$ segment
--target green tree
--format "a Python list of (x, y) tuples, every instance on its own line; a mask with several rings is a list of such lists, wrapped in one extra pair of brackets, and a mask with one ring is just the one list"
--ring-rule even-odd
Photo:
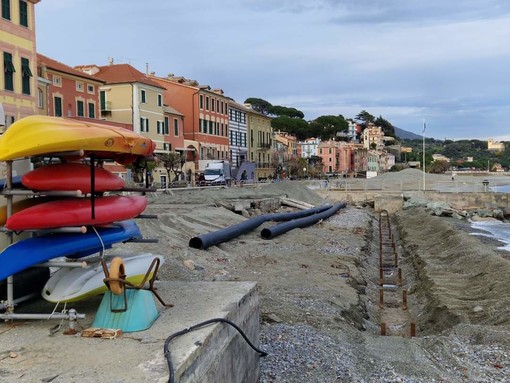
[(272, 108), (272, 104), (265, 100), (258, 98), (248, 98), (243, 102), (246, 104), (251, 104), (251, 107), (256, 111), (265, 115), (269, 115), (270, 113), (270, 109)]
[(313, 178), (317, 178), (321, 177), (322, 173), (323, 167), (322, 157), (318, 156), (310, 156), (312, 157), (308, 158), (307, 165), (307, 172), (309, 176)]
[(310, 123), (310, 125), (314, 125), (312, 129), (317, 133), (316, 136), (321, 137), (322, 140), (336, 139), (338, 133), (348, 131), (348, 124), (342, 115), (335, 116), (333, 115), (325, 115), (317, 118)]
[(283, 131), (292, 134), (296, 135), (299, 140), (303, 140), (308, 138), (308, 124), (305, 120), (297, 118), (291, 118), (287, 116), (280, 116), (275, 118), (271, 120), (271, 125), (273, 129)]
[(395, 137), (395, 130), (393, 125), (388, 121), (381, 116), (379, 116), (374, 122), (375, 125), (381, 127), (383, 132), (385, 136), (388, 136)]
[(165, 168), (167, 172), (168, 180), (172, 180), (171, 173), (173, 173), (174, 177), (173, 181), (178, 181), (179, 175), (183, 174), (182, 168), (185, 161), (185, 157), (183, 154), (176, 152), (171, 152), (167, 153), (161, 153), (157, 154), (156, 160), (159, 166), (161, 166)]
[(434, 161), (429, 165), (427, 170), (429, 173), (442, 174), (449, 169), (451, 165), (448, 161), (441, 160), (438, 160)]
[(366, 128), (369, 123), (374, 123), (375, 119), (376, 118), (365, 110), (363, 110), (355, 116), (355, 120), (361, 121), (361, 124), (363, 128)]
[(296, 109), (282, 106), (273, 106), (269, 108), (269, 113), (276, 116), (286, 116), (292, 118), (304, 118), (304, 114), (303, 112)]
[(138, 183), (145, 183), (148, 187), (153, 181), (152, 173), (156, 166), (156, 161), (152, 160), (149, 160), (145, 158), (141, 158), (125, 167), (130, 170), (132, 175), (133, 182)]

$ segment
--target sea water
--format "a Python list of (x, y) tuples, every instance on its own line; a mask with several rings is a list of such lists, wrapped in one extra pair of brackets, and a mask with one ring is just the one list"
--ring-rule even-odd
[(489, 188), (492, 192), (501, 193), (510, 193), (510, 185), (502, 185), (500, 186), (494, 186)]
[(479, 222), (474, 222), (470, 225), (474, 229), (485, 231), (482, 233), (478, 232), (470, 234), (484, 236), (495, 239), (505, 244), (497, 248), (503, 250), (510, 251), (510, 223), (507, 223), (499, 221), (483, 221)]
[[(510, 251), (510, 223), (507, 223), (499, 221), (481, 221), (479, 222), (473, 222), (470, 226), (474, 229), (485, 231), (482, 233), (478, 232), (470, 234), (474, 235), (478, 235), (496, 239), (505, 245), (498, 247), (498, 249)], [(497, 193), (510, 193), (510, 185), (500, 185), (502, 186), (496, 186), (490, 187), (490, 191)]]

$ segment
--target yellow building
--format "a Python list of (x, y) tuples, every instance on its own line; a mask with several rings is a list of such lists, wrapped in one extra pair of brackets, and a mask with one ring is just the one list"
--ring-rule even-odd
[(505, 150), (505, 144), (502, 142), (496, 141), (492, 139), (489, 139), (488, 142), (488, 150), (491, 151), (500, 152), (504, 152)]
[(368, 126), (364, 129), (362, 133), (363, 143), (365, 149), (377, 150), (381, 151), (384, 147), (384, 133), (381, 127), (376, 126), (372, 124), (368, 124)]
[(256, 180), (267, 179), (273, 176), (275, 170), (271, 166), (272, 144), (272, 135), (271, 118), (254, 110), (249, 105), (245, 105), (250, 109), (247, 113), (248, 117), (248, 123), (247, 127), (248, 135), (248, 160), (252, 162), (256, 163)]
[(27, 116), (35, 114), (37, 110), (36, 55), (35, 30), (35, 5), (41, 0), (24, 0), (14, 1), (2, 1), (0, 24), (0, 49), (2, 53), (0, 84), (0, 116), (6, 119), (0, 118), (0, 125), (9, 126), (13, 122)]
[(107, 120), (121, 123), (132, 124), (134, 132), (150, 138), (157, 144), (156, 152), (169, 152), (167, 145), (168, 140), (164, 137), (169, 134), (169, 127), (165, 127), (164, 93), (165, 89), (140, 71), (128, 64), (112, 64), (105, 66), (79, 66), (75, 68), (104, 81), (106, 83), (100, 87), (100, 104), (101, 118)]

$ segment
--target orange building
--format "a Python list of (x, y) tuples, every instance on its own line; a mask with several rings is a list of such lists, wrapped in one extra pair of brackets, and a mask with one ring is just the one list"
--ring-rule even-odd
[[(104, 83), (104, 81), (73, 68), (41, 54), (37, 54), (37, 64), (38, 68), (37, 72), (39, 77), (47, 80), (47, 86), (40, 81), (38, 87), (39, 97), (48, 101), (39, 105), (39, 114), (61, 117), (85, 117), (93, 119), (100, 119), (100, 108), (99, 89)], [(42, 96), (47, 92), (47, 97)]]
[(228, 106), (229, 98), (226, 97), (221, 89), (212, 90), (208, 85), (201, 85), (196, 81), (170, 75), (164, 78), (151, 74), (150, 79), (156, 82), (165, 89), (164, 95), (165, 103), (184, 115), (183, 126), (185, 143), (187, 148), (194, 147), (197, 151), (194, 158), (195, 164), (194, 172), (203, 172), (207, 163), (212, 160), (229, 160), (229, 129)]
[(345, 141), (331, 141), (320, 142), (318, 155), (322, 158), (323, 168), (323, 172), (330, 175), (334, 175), (347, 174), (353, 171), (354, 165), (354, 152), (357, 145), (344, 142)]

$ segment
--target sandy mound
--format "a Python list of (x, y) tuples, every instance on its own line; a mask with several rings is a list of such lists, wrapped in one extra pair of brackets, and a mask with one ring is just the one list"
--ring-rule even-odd
[(156, 203), (185, 204), (215, 204), (219, 201), (235, 199), (258, 199), (280, 197), (285, 197), (294, 199), (315, 205), (324, 203), (324, 200), (316, 193), (299, 182), (288, 181), (284, 182), (260, 184), (254, 186), (221, 188), (187, 189), (175, 189), (165, 194), (159, 194), (150, 198), (150, 202)]
[(409, 257), (416, 272), (416, 279), (412, 291), (416, 293), (421, 305), (421, 312), (418, 313), (423, 331), (431, 332), (441, 331), (459, 323), (482, 325), (509, 325), (508, 307), (510, 306), (510, 286), (507, 279), (510, 274), (510, 262), (500, 257), (497, 252), (466, 232), (456, 230), (445, 221), (426, 213), (420, 208), (401, 211), (396, 216), (399, 222), (401, 241), (407, 257)]

